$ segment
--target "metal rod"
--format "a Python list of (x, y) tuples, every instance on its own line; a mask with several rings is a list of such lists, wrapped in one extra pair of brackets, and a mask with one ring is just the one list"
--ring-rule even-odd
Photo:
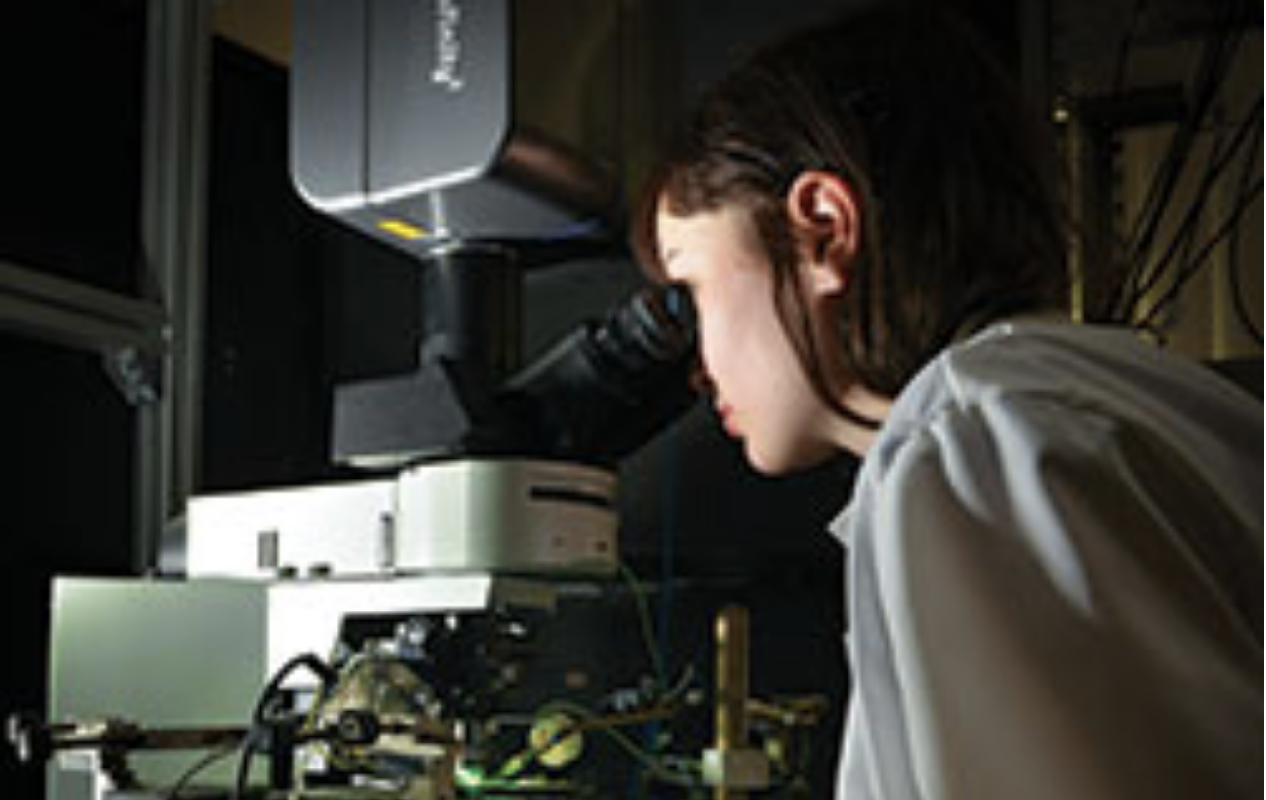
[[(749, 692), (749, 615), (745, 606), (728, 605), (718, 613), (715, 625), (716, 663), (715, 734), (715, 749), (723, 754), (746, 747), (748, 740), (748, 722), (747, 703)], [(716, 787), (714, 796), (720, 800), (731, 800), (743, 795), (722, 785)]]
[(164, 308), (171, 323), (170, 346), (163, 364), (162, 390), (157, 402), (138, 408), (136, 467), (136, 537), (133, 562), (137, 572), (146, 572), (156, 565), (160, 540), (169, 521), (180, 517), (196, 483), (199, 461), (203, 307), (205, 252), (210, 63), (210, 0), (152, 0), (148, 5), (142, 197), (143, 290)]
[(36, 338), (87, 350), (97, 350), (113, 346), (131, 347), (154, 353), (161, 353), (165, 347), (164, 334), (165, 316), (159, 304), (143, 301), (0, 260), (0, 324)]

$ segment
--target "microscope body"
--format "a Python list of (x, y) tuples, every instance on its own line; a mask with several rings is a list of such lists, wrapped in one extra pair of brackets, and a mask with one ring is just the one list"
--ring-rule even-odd
[[(668, 287), (649, 287), (524, 364), (520, 340), (523, 273), (612, 246), (621, 212), (611, 163), (619, 156), (614, 115), (619, 96), (618, 3), (491, 0), (296, 0), (291, 74), (292, 176), (299, 194), (316, 210), (410, 256), (421, 273), (420, 332), (411, 369), (335, 388), (331, 460), (363, 471), (345, 482), (194, 497), (185, 519), (183, 563), (164, 577), (136, 579), (58, 578), (53, 587), (49, 719), (127, 718), (133, 731), (184, 725), (245, 726), (234, 748), (239, 768), (212, 764), (199, 776), (205, 796), (352, 797), (567, 796), (630, 786), (618, 727), (665, 724), (700, 702), (689, 671), (670, 684), (653, 652), (644, 586), (619, 570), (617, 464), (691, 406), (696, 343), (689, 297)], [(68, 734), (48, 766), (50, 797), (62, 800), (172, 796), (190, 777), (170, 753), (137, 753), (133, 771), (118, 766), (131, 747), (172, 737), (95, 738), (96, 750)], [(725, 766), (745, 742), (725, 741), (711, 785), (745, 790), (762, 784)], [(698, 786), (705, 776), (660, 765), (657, 778)], [(542, 64), (566, 70), (566, 81), (542, 80)], [(272, 763), (266, 778), (249, 768), (261, 756)], [(725, 701), (741, 715), (745, 700), (732, 692)]]

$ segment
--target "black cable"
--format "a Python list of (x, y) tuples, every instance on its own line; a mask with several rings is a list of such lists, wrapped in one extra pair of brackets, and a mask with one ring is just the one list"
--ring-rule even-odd
[(179, 796), (194, 778), (200, 773), (217, 762), (233, 754), (244, 743), (239, 743), (227, 746), (210, 751), (194, 762), (173, 782), (163, 795), (166, 800), (178, 800)]
[(255, 754), (256, 744), (252, 731), (243, 743), (235, 774), (233, 790), (231, 796), (231, 800), (242, 800), (245, 796), (246, 788), (249, 782), (252, 760)]
[(1241, 37), (1238, 31), (1231, 31), (1236, 15), (1233, 2), (1225, 21), (1210, 34), (1202, 51), (1193, 82), (1195, 101), (1190, 112), (1181, 120), (1171, 138), (1163, 160), (1153, 177), (1142, 206), (1124, 243), (1125, 253), (1125, 275), (1109, 297), (1108, 310), (1111, 317), (1120, 321), (1129, 321), (1129, 315), (1137, 294), (1134, 289), (1147, 263), (1147, 257), (1174, 195), (1179, 180), (1189, 159), (1193, 143), (1233, 61)]
[(252, 719), (256, 723), (267, 723), (266, 713), (269, 705), (280, 693), (282, 685), (297, 669), (305, 667), (319, 679), (323, 686), (330, 686), (337, 680), (337, 672), (319, 657), (311, 653), (304, 653), (293, 657), (279, 668), (262, 690), (255, 706)]
[(1207, 243), (1196, 256), (1190, 256), (1190, 248), (1184, 248), (1184, 256), (1175, 271), (1179, 279), (1187, 280), (1199, 270), (1216, 245), (1239, 230), (1236, 223), (1241, 215), (1250, 207), (1261, 190), (1261, 180), (1254, 184), (1250, 181), (1254, 174), (1252, 168), (1261, 145), (1262, 137), (1260, 109), (1263, 103), (1259, 97), (1252, 115), (1254, 136), (1232, 196), (1233, 208), (1216, 233)]
[[(1265, 343), (1262, 330), (1252, 318), (1252, 314), (1243, 293), (1243, 288), (1237, 275), (1238, 271), (1237, 264), (1233, 261), (1229, 266), (1227, 275), (1228, 287), (1233, 309), (1237, 319), (1245, 331), (1258, 347), (1262, 347)], [(1235, 242), (1238, 238), (1239, 230), (1231, 240)]]
[(1158, 315), (1177, 299), (1182, 289), (1201, 269), (1220, 243), (1235, 231), (1241, 217), (1262, 193), (1262, 179), (1258, 177), (1238, 199), (1236, 205), (1223, 221), (1215, 233), (1209, 238), (1189, 264), (1176, 277), (1175, 281), (1148, 311), (1146, 315), (1136, 324), (1141, 327), (1148, 327)]
[[(1209, 197), (1218, 180), (1239, 153), (1251, 133), (1255, 134), (1252, 141), (1259, 144), (1261, 137), (1261, 120), (1262, 100), (1260, 96), (1248, 115), (1237, 126), (1237, 130), (1224, 150), (1216, 144), (1209, 160), (1209, 166), (1194, 193), (1193, 199), (1163, 255), (1146, 272), (1141, 274), (1124, 307), (1127, 315), (1131, 316), (1149, 292), (1158, 285), (1166, 273), (1166, 269), (1182, 249), (1179, 264), (1189, 264), (1188, 255)], [(1244, 184), (1240, 182), (1236, 195), (1237, 199), (1244, 188)], [(1184, 270), (1180, 269), (1175, 272), (1179, 274)], [(1250, 148), (1250, 155), (1256, 148)]]
[[(1264, 344), (1263, 331), (1254, 321), (1243, 292), (1243, 288), (1239, 279), (1240, 267), (1239, 261), (1240, 239), (1244, 228), (1237, 226), (1228, 243), (1227, 266), (1228, 290), (1236, 317), (1244, 329), (1259, 347)], [(1261, 131), (1259, 128), (1256, 146), (1249, 151), (1244, 161), (1237, 187), (1237, 194), (1244, 195), (1254, 174), (1259, 174), (1259, 170), (1255, 169), (1261, 149)]]
[(1179, 123), (1172, 135), (1161, 163), (1154, 174), (1141, 208), (1129, 233), (1125, 239), (1126, 259), (1132, 270), (1144, 261), (1175, 191), (1178, 182), (1187, 163), (1196, 135), (1209, 105), (1206, 99), (1209, 95), (1210, 78), (1205, 77), (1214, 73), (1216, 63), (1220, 61), (1223, 43), (1214, 33), (1206, 44), (1197, 68), (1196, 93), (1197, 99), (1191, 110)]
[(1170, 141), (1164, 160), (1153, 179), (1143, 206), (1126, 241), (1131, 264), (1143, 260), (1163, 218), (1178, 181), (1190, 155), (1191, 147), (1233, 61), (1240, 37), (1227, 33), (1234, 15), (1229, 12), (1227, 21), (1211, 32), (1202, 51), (1192, 83), (1195, 100), (1190, 112), (1181, 120)]
[(337, 679), (336, 671), (313, 653), (304, 653), (293, 657), (279, 668), (261, 690), (252, 714), (251, 727), (243, 741), (231, 796), (233, 800), (240, 800), (244, 797), (250, 777), (252, 759), (260, 747), (261, 742), (268, 741), (270, 728), (277, 722), (269, 717), (269, 707), (280, 696), (283, 684), (296, 670), (306, 668), (318, 677), (324, 687), (329, 688)]

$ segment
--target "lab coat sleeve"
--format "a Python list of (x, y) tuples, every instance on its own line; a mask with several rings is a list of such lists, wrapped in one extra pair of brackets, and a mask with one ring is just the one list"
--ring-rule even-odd
[[(1262, 712), (1260, 643), (1235, 609), (1207, 543), (1245, 539), (1240, 522), (1218, 509), (1216, 476), (1204, 475), (1127, 425), (1085, 409), (1071, 415), (1055, 398), (983, 402), (943, 414), (896, 449), (880, 476), (877, 496), (874, 569), (903, 709), (914, 781), (922, 797), (958, 800), (1237, 797), (1259, 797)], [(1260, 601), (1260, 529), (1255, 556)]]

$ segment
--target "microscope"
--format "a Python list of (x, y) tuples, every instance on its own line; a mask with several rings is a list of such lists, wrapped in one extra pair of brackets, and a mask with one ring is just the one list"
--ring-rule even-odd
[[(421, 276), (421, 333), (411, 370), (337, 386), (333, 406), (331, 458), (364, 476), (336, 483), (194, 497), (188, 505), (183, 575), (132, 580), (61, 578), (54, 583), (48, 718), (12, 720), (10, 737), (31, 760), (46, 760), (50, 798), (244, 797), (405, 798), (614, 796), (628, 792), (636, 775), (676, 797), (707, 791), (721, 798), (795, 782), (797, 755), (824, 709), (817, 698), (761, 703), (748, 696), (746, 613), (729, 607), (717, 617), (715, 686), (709, 695), (693, 667), (671, 676), (657, 660), (645, 586), (619, 564), (616, 465), (691, 406), (696, 343), (689, 297), (669, 287), (647, 287), (525, 364), (520, 354), (524, 273), (608, 248), (619, 227), (618, 186), (583, 120), (558, 111), (610, 111), (617, 4), (495, 0), (296, 0), (291, 71), (291, 174), (299, 194), (316, 210), (411, 256)], [(583, 67), (565, 87), (533, 85), (526, 77), (546, 61)], [(715, 714), (715, 737), (680, 727), (683, 717)]]

